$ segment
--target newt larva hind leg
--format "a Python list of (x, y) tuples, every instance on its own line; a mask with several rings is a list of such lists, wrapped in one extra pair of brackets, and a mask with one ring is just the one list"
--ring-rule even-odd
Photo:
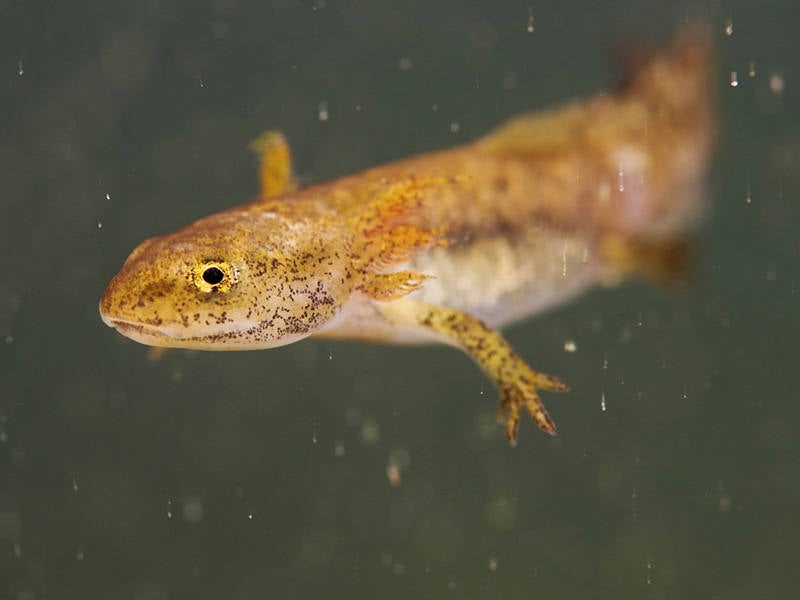
[(484, 322), (464, 312), (445, 307), (407, 299), (380, 306), (381, 314), (395, 326), (418, 327), (425, 329), (443, 341), (461, 349), (470, 356), (495, 383), (500, 394), (498, 417), (503, 424), (508, 441), (512, 446), (516, 445), (521, 412), (523, 408), (530, 414), (539, 428), (552, 435), (556, 435), (556, 427), (538, 396), (537, 389), (552, 391), (564, 391), (568, 389), (568, 385), (556, 377), (535, 371), (519, 356), (501, 334), (487, 326)]
[(290, 147), (284, 135), (277, 131), (266, 131), (250, 143), (250, 149), (259, 157), (260, 198), (269, 198), (282, 195), (298, 188), (292, 176), (292, 165)]

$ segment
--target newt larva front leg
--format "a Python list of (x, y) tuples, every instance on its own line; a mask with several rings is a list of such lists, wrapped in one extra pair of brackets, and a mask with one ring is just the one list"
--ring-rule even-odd
[(535, 371), (522, 359), (501, 334), (478, 319), (462, 311), (409, 299), (403, 299), (380, 307), (381, 314), (395, 327), (408, 328), (418, 327), (433, 333), (444, 343), (458, 347), (471, 357), (495, 383), (500, 394), (498, 413), (498, 419), (503, 422), (505, 433), (511, 446), (516, 445), (521, 412), (523, 406), (534, 420), (539, 428), (554, 436), (557, 432), (555, 424), (538, 396), (537, 389), (552, 391), (567, 391), (568, 387), (566, 383), (554, 376)]

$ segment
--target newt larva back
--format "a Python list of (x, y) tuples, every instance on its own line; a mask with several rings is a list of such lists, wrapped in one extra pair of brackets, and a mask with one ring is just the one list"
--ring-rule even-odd
[(281, 134), (265, 133), (255, 146), (261, 157), (261, 195), (253, 202), (206, 218), (174, 233), (146, 241), (134, 251), (104, 293), (99, 306), (104, 321), (127, 336), (148, 345), (213, 350), (270, 348), (312, 335), (400, 343), (441, 342), (462, 348), (495, 381), (500, 392), (500, 413), (509, 442), (515, 443), (522, 407), (549, 434), (556, 428), (539, 399), (537, 389), (566, 390), (561, 380), (531, 369), (494, 329), (565, 301), (593, 285), (610, 284), (637, 273), (669, 280), (684, 267), (686, 238), (704, 207), (704, 183), (714, 136), (713, 96), (710, 90), (711, 45), (706, 31), (690, 30), (644, 61), (619, 90), (548, 112), (517, 117), (480, 140), (456, 148), (410, 158), (297, 191), (292, 180), (288, 148)]

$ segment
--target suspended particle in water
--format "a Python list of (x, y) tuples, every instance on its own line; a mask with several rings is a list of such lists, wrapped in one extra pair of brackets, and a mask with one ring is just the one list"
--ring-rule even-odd
[(318, 104), (318, 117), (319, 121), (324, 122), (329, 121), (330, 115), (328, 107), (327, 102), (321, 100)]
[(602, 412), (606, 412), (607, 408), (605, 395), (604, 390), (601, 390), (601, 400), (600, 404)]
[(20, 77), (24, 75), (24, 67), (22, 59), (21, 58), (18, 62), (18, 74)]
[(646, 581), (649, 586), (652, 582), (652, 577), (651, 579), (653, 565), (651, 559), (648, 555), (646, 562), (647, 572)]
[(528, 12), (526, 26), (526, 30), (529, 34), (534, 32), (534, 20), (533, 16), (532, 9), (531, 7), (528, 7)]
[(388, 480), (391, 487), (399, 487), (402, 483), (402, 473), (398, 465), (390, 462), (386, 468), (386, 475)]
[(577, 343), (573, 340), (566, 340), (564, 343), (564, 351), (567, 352), (572, 353), (576, 352), (577, 348)]
[(83, 561), (85, 557), (84, 551), (83, 550), (79, 548), (77, 551), (76, 556), (76, 560), (79, 561)]
[(518, 79), (517, 75), (512, 71), (510, 71), (505, 74), (503, 81), (503, 85), (504, 89), (510, 91), (515, 89), (518, 85)]
[(343, 442), (339, 441), (335, 442), (334, 451), (335, 456), (340, 458), (344, 456), (346, 452), (346, 450)]
[(498, 560), (496, 556), (490, 556), (488, 560), (488, 566), (489, 570), (493, 572), (497, 571), (498, 567)]
[(204, 513), (204, 507), (200, 498), (196, 497), (189, 498), (184, 504), (182, 511), (182, 516), (185, 521), (189, 523), (197, 523), (202, 520)]
[(172, 501), (171, 499), (167, 499), (167, 509), (166, 514), (168, 519), (173, 519)]
[(769, 84), (770, 91), (774, 94), (781, 94), (784, 89), (784, 81), (782, 75), (779, 73), (774, 73), (770, 75)]
[(568, 268), (568, 246), (566, 241), (563, 246), (562, 253), (562, 277), (566, 277)]
[(619, 192), (624, 192), (625, 188), (624, 181), (624, 170), (622, 166), (622, 165), (619, 166), (618, 175), (618, 188)]
[(380, 440), (380, 425), (373, 419), (365, 419), (361, 426), (360, 436), (362, 441), (365, 445), (373, 445)]
[(73, 475), (71, 481), (72, 488), (73, 492), (77, 492), (79, 489), (77, 478), (77, 475)]
[(110, 193), (106, 193), (105, 196), (106, 200), (108, 201), (112, 200), (111, 199)]
[(407, 71), (411, 69), (413, 65), (412, 59), (408, 57), (402, 57), (398, 62), (398, 68), (402, 71)]
[(755, 61), (749, 61), (748, 66), (748, 76), (752, 78), (756, 76), (756, 65)]
[(103, 224), (101, 223), (103, 222), (99, 221), (97, 223), (97, 227), (98, 229), (102, 229)]
[(752, 198), (750, 185), (748, 184), (746, 187), (746, 195), (745, 200), (747, 204), (751, 204), (752, 202)]
[(733, 21), (732, 17), (730, 17), (726, 19), (725, 26), (725, 34), (728, 36), (732, 36), (733, 32), (734, 32)]
[(732, 70), (730, 74), (730, 87), (738, 87), (739, 84), (738, 79), (738, 75), (736, 70)]
[(455, 122), (451, 122), (449, 127), (451, 132), (451, 133), (455, 134), (459, 133), (460, 129), (460, 125), (459, 123), (454, 121)]

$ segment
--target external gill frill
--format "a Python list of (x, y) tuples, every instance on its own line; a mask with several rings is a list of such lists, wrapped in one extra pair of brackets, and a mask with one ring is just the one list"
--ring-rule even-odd
[(362, 278), (356, 289), (375, 300), (382, 301), (394, 300), (412, 292), (420, 287), (429, 276), (422, 273), (410, 271), (391, 271), (392, 267), (404, 263), (418, 253), (435, 246), (446, 246), (447, 242), (444, 227), (434, 228), (428, 226), (423, 216), (424, 198), (455, 183), (454, 178), (432, 177), (414, 177), (387, 183), (385, 189), (381, 190), (353, 222), (352, 227), (357, 232), (353, 255), (353, 265)]

